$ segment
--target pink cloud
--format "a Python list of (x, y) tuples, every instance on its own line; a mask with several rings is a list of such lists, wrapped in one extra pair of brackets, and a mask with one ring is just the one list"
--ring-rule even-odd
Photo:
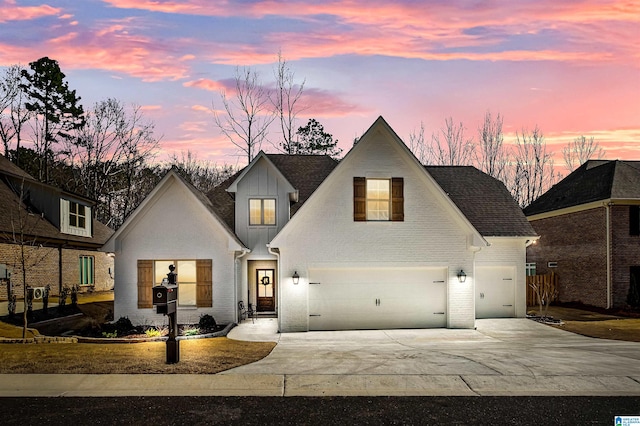
[(301, 100), (301, 110), (305, 116), (314, 117), (321, 117), (325, 118), (346, 116), (355, 113), (365, 113), (372, 112), (352, 103), (346, 102), (338, 95), (325, 90), (310, 88), (305, 88)]
[(139, 78), (144, 81), (176, 80), (188, 77), (189, 69), (185, 62), (192, 58), (184, 54), (184, 46), (177, 42), (168, 43), (162, 39), (147, 37), (130, 33), (127, 28), (135, 23), (126, 21), (111, 23), (101, 28), (86, 30), (75, 27), (73, 32), (64, 33), (38, 44), (23, 46), (0, 45), (0, 64), (25, 63), (45, 55), (57, 59), (65, 67), (80, 69), (102, 69)]
[(19, 21), (31, 20), (43, 17), (60, 14), (61, 9), (52, 7), (47, 5), (31, 6), (17, 6), (15, 0), (5, 0), (0, 3), (0, 22)]
[(208, 79), (197, 79), (199, 80), (188, 81), (182, 84), (186, 87), (192, 87), (201, 89), (209, 91), (218, 91), (227, 89), (227, 87), (221, 82)]

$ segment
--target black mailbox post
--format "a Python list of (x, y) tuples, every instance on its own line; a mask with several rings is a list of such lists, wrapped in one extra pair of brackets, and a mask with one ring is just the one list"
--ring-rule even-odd
[(166, 342), (166, 363), (171, 364), (179, 362), (179, 342), (176, 338), (178, 331), (176, 315), (176, 309), (178, 294), (177, 275), (174, 271), (175, 267), (171, 264), (169, 267), (170, 271), (167, 275), (168, 279), (163, 280), (163, 284), (152, 287), (153, 295), (153, 304), (156, 308), (156, 313), (167, 315), (169, 320), (169, 336)]

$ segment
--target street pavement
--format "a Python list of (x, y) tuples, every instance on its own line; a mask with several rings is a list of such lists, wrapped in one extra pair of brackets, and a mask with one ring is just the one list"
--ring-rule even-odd
[(259, 361), (214, 375), (87, 375), (83, 374), (63, 375), (48, 374), (23, 376), (10, 374), (0, 375), (0, 396), (38, 397), (43, 396), (93, 397), (124, 396), (279, 396), (298, 397), (321, 396), (437, 396), (441, 397), (512, 396), (640, 396), (640, 343), (589, 338), (560, 330), (525, 319), (497, 319), (477, 320), (477, 329), (383, 330), (293, 333), (278, 334), (276, 319), (247, 320), (229, 332), (229, 338), (252, 341), (274, 341), (278, 343), (270, 355)]

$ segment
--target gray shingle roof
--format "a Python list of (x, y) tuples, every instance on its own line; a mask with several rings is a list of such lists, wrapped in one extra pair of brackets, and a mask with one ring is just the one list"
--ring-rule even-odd
[(426, 169), (481, 235), (486, 237), (493, 236), (533, 236), (537, 235), (517, 204), (502, 182), (490, 176), (471, 166), (425, 166)]
[(640, 199), (640, 161), (598, 160), (592, 160), (585, 163), (554, 186), (523, 210), (529, 216), (611, 198), (624, 199)]
[[(491, 177), (470, 166), (426, 166), (427, 170), (482, 236), (536, 236), (535, 232), (502, 182)], [(301, 155), (267, 154), (268, 159), (276, 166), (293, 187), (299, 190), (299, 201), (291, 206), (292, 217), (337, 165), (337, 161), (327, 156)], [(242, 171), (240, 171), (206, 195), (219, 217), (232, 229), (234, 229), (234, 196), (226, 191)]]
[[(9, 181), (21, 178), (47, 187), (54, 188), (49, 185), (39, 184), (35, 179), (4, 157), (0, 156), (0, 199), (3, 205), (0, 216), (0, 242), (12, 242), (12, 232), (20, 222), (19, 214), (25, 219), (22, 227), (29, 241), (39, 244), (63, 244), (75, 246), (100, 247), (106, 242), (114, 231), (94, 218), (92, 222), (92, 230), (93, 236), (90, 238), (62, 233), (57, 227), (40, 214), (20, 201), (19, 196), (11, 187)], [(28, 210), (32, 210), (30, 214), (24, 214)], [(12, 179), (6, 177), (11, 175)]]

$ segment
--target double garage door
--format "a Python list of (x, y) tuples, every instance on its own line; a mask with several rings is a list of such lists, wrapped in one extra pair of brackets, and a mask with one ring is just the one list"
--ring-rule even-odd
[(339, 268), (335, 269), (310, 269), (309, 274), (309, 330), (381, 329), (446, 327), (447, 275), (446, 268)]

